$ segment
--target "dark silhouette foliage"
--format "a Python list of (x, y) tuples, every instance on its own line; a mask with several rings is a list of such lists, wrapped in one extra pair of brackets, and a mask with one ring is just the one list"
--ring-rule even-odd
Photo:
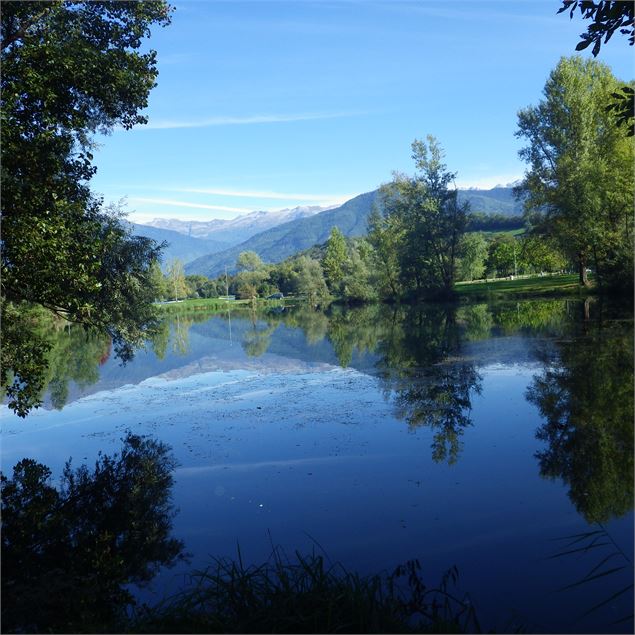
[(114, 628), (134, 599), (125, 585), (147, 583), (163, 565), (169, 566), (182, 556), (182, 542), (170, 536), (174, 511), (171, 502), (172, 472), (176, 464), (168, 446), (158, 441), (127, 433), (120, 453), (112, 456), (100, 455), (92, 471), (85, 465), (73, 469), (70, 459), (65, 465), (58, 488), (50, 483), (52, 472), (48, 467), (32, 459), (24, 459), (14, 466), (12, 478), (1, 475), (2, 513), (2, 632), (105, 632)]

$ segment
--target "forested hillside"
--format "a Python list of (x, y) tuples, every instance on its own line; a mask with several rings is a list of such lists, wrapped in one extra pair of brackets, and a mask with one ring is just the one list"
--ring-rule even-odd
[(227, 248), (227, 244), (221, 241), (198, 238), (187, 236), (179, 232), (169, 230), (135, 223), (130, 223), (133, 235), (146, 237), (161, 243), (165, 241), (167, 244), (162, 253), (162, 268), (165, 269), (168, 263), (174, 259), (180, 259), (183, 263), (187, 263), (201, 256), (221, 251)]
[[(337, 226), (346, 237), (366, 235), (368, 218), (377, 197), (377, 190), (356, 196), (341, 206), (309, 217), (291, 221), (255, 235), (240, 244), (228, 249), (190, 260), (185, 273), (206, 275), (213, 277), (224, 271), (225, 264), (230, 272), (234, 271), (237, 257), (242, 251), (254, 251), (266, 262), (279, 262), (296, 253), (326, 241), (332, 228)], [(471, 212), (509, 216), (520, 216), (522, 212), (522, 204), (514, 200), (512, 188), (498, 187), (490, 190), (459, 190), (459, 202), (470, 202)]]
[(472, 212), (479, 213), (494, 214), (498, 214), (506, 216), (518, 216), (522, 215), (522, 202), (517, 201), (514, 197), (512, 187), (496, 187), (488, 190), (468, 189), (470, 190), (459, 190), (458, 199), (459, 203), (469, 202)]
[(377, 195), (377, 190), (357, 196), (336, 209), (323, 212), (314, 216), (293, 221), (280, 225), (256, 235), (241, 244), (221, 252), (201, 257), (189, 263), (185, 268), (187, 274), (199, 274), (213, 277), (219, 274), (227, 265), (228, 271), (234, 271), (238, 255), (244, 251), (254, 251), (266, 262), (279, 262), (296, 253), (326, 241), (332, 228), (336, 226), (347, 236), (361, 236), (367, 232), (367, 219)]

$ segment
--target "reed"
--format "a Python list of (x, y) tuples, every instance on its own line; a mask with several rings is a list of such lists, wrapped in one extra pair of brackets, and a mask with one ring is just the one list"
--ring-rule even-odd
[(447, 633), (480, 632), (480, 626), (469, 598), (456, 596), (449, 590), (457, 583), (458, 573), (455, 567), (446, 573), (437, 587), (429, 588), (422, 580), (420, 563), (414, 559), (398, 567), (393, 573), (362, 576), (348, 571), (339, 564), (328, 564), (322, 555), (296, 553), (292, 560), (276, 547), (267, 562), (259, 566), (245, 566), (239, 551), (237, 560), (217, 559), (206, 569), (193, 574), (188, 587), (155, 607), (145, 606), (137, 609), (128, 632), (179, 633)]

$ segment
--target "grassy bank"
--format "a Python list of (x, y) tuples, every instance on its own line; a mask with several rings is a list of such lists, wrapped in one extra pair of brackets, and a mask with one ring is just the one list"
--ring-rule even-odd
[(460, 282), (455, 285), (455, 290), (461, 297), (512, 296), (526, 297), (539, 296), (549, 296), (567, 294), (578, 294), (582, 292), (586, 295), (590, 289), (582, 290), (579, 284), (577, 274), (560, 274), (556, 275), (534, 276), (525, 278), (507, 279), (495, 279), (486, 281)]
[[(455, 290), (460, 297), (473, 298), (484, 298), (501, 296), (514, 297), (542, 297), (547, 296), (588, 294), (591, 289), (582, 289), (579, 284), (577, 274), (558, 274), (541, 276), (519, 277), (512, 280), (505, 278), (456, 283)], [(180, 313), (242, 309), (276, 307), (293, 305), (305, 302), (303, 297), (286, 297), (280, 300), (270, 300), (262, 298), (237, 300), (227, 300), (220, 298), (207, 298), (187, 299), (177, 302), (157, 303), (156, 305), (163, 313)]]
[(290, 299), (278, 300), (270, 300), (259, 298), (252, 300), (232, 300), (228, 301), (220, 298), (198, 298), (196, 299), (186, 299), (178, 302), (158, 303), (156, 305), (162, 312), (171, 313), (178, 313), (198, 311), (208, 311), (243, 308), (249, 308), (253, 306), (261, 308), (268, 307), (283, 306), (291, 301)]

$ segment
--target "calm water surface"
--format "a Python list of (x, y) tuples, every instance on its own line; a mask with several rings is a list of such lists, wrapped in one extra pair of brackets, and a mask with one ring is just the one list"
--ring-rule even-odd
[[(244, 560), (258, 564), (268, 558), (273, 543), (289, 552), (325, 551), (329, 558), (363, 574), (390, 570), (409, 559), (419, 558), (426, 582), (434, 585), (451, 565), (458, 566), (460, 591), (469, 593), (483, 627), (503, 631), (518, 623), (531, 632), (633, 632), (633, 619), (612, 623), (633, 613), (632, 587), (586, 615), (582, 615), (633, 582), (633, 314), (599, 301), (538, 300), (453, 307), (426, 305), (414, 308), (376, 306), (323, 313), (299, 307), (256, 313), (244, 311), (172, 316), (156, 339), (125, 368), (109, 356), (108, 341), (73, 330), (58, 333), (54, 372), (44, 406), (23, 421), (2, 408), (2, 469), (6, 474), (19, 459), (29, 456), (50, 466), (58, 477), (66, 460), (92, 463), (99, 451), (116, 452), (126, 431), (153, 436), (171, 445), (180, 465), (176, 470), (174, 535), (184, 541), (191, 561), (161, 573), (140, 596), (149, 601), (179, 588), (185, 571), (206, 566), (212, 556), (236, 556), (238, 543)], [(592, 531), (603, 539), (590, 550), (552, 556), (587, 544), (584, 540), (570, 547), (567, 537)], [(597, 564), (609, 556), (615, 572), (584, 582)]]

